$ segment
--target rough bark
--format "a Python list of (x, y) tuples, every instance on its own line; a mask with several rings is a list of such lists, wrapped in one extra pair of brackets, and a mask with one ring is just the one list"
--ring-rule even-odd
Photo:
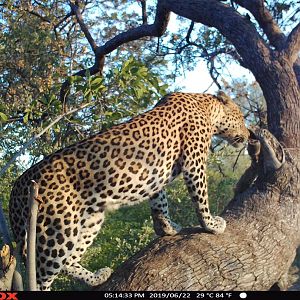
[(270, 12), (265, 6), (264, 0), (234, 0), (234, 2), (240, 5), (248, 10), (253, 15), (264, 32), (268, 38), (270, 44), (276, 48), (276, 50), (281, 50), (284, 46), (286, 37), (275, 20)]
[(286, 289), (286, 274), (294, 259), (296, 250), (300, 243), (300, 200), (299, 196), (300, 186), (300, 172), (290, 155), (286, 152), (286, 161), (280, 169), (266, 174), (263, 168), (264, 163), (259, 163), (258, 178), (252, 186), (244, 192), (235, 196), (222, 215), (228, 224), (225, 233), (221, 235), (214, 235), (205, 233), (199, 228), (189, 228), (172, 237), (157, 238), (143, 250), (122, 265), (100, 289), (113, 291), (118, 290), (211, 290), (268, 290), (275, 285)]

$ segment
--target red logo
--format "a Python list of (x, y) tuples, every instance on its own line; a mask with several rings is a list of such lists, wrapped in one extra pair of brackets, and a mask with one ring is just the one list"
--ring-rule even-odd
[(0, 300), (18, 300), (17, 295), (17, 293), (12, 293), (8, 292), (6, 293), (4, 292), (0, 292)]

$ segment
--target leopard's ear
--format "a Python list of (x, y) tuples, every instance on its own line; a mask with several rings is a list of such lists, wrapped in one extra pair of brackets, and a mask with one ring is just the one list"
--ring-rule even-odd
[(220, 102), (226, 105), (227, 104), (233, 100), (226, 94), (221, 90), (219, 90), (216, 96)]

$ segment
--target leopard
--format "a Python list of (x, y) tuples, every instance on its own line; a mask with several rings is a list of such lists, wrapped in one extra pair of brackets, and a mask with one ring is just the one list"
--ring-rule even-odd
[(20, 244), (22, 255), (26, 257), (26, 226), (29, 214), (28, 201), (33, 180), (39, 185), (39, 199), (42, 203), (37, 215), (36, 242), (37, 285), (39, 290), (49, 290), (55, 278), (61, 273), (69, 275), (92, 286), (100, 285), (110, 277), (112, 269), (104, 267), (93, 273), (81, 266), (80, 260), (99, 232), (104, 221), (105, 212), (127, 205), (133, 205), (145, 200), (149, 200), (155, 233), (159, 236), (174, 235), (181, 231), (181, 226), (172, 221), (169, 215), (169, 207), (164, 187), (174, 180), (179, 174), (183, 176), (200, 225), (208, 234), (222, 234), (227, 226), (223, 218), (211, 215), (208, 200), (206, 167), (212, 136), (219, 136), (235, 147), (239, 147), (248, 141), (249, 135), (242, 112), (238, 106), (232, 99), (221, 94), (217, 96), (210, 94), (176, 92), (166, 95), (151, 109), (135, 117), (57, 151), (46, 157), (23, 173), (16, 181), (12, 189), (9, 205), (9, 214), (11, 226), (16, 242)]

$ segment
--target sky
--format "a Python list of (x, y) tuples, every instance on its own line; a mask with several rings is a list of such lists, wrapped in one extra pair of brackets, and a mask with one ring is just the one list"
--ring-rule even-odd
[[(181, 91), (184, 92), (200, 93), (204, 92), (211, 93), (215, 93), (218, 91), (218, 87), (214, 84), (207, 69), (205, 62), (199, 62), (196, 67), (193, 71), (187, 71), (186, 74), (176, 79), (174, 86), (182, 86)], [(226, 71), (221, 75), (225, 80), (229, 82), (233, 79), (242, 77), (246, 78), (250, 81), (254, 81), (253, 75), (247, 70), (241, 67), (237, 63), (232, 63), (228, 69), (231, 69)]]
[[(180, 86), (180, 91), (184, 92), (201, 93), (205, 92), (214, 94), (218, 91), (218, 87), (214, 84), (211, 78), (205, 62), (200, 60), (197, 65), (193, 71), (185, 71), (185, 74), (177, 78), (173, 85), (174, 89)], [(223, 78), (230, 83), (232, 79), (244, 77), (251, 82), (255, 80), (251, 72), (237, 64), (238, 63), (233, 62), (222, 70), (222, 78)], [(171, 13), (168, 29), (172, 32), (176, 33), (180, 27), (180, 23), (176, 18), (175, 14)]]

